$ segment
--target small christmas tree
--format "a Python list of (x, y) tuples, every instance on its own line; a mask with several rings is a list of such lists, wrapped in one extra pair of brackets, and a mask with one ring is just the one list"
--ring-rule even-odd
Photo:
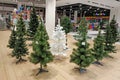
[(86, 71), (86, 69), (85, 68), (89, 66), (94, 60), (94, 55), (93, 57), (91, 49), (89, 49), (89, 44), (88, 44), (86, 39), (87, 35), (87, 27), (84, 25), (88, 23), (83, 23), (86, 22), (84, 18), (81, 20), (80, 26), (78, 26), (83, 28), (83, 31), (81, 31), (82, 33), (81, 32), (82, 35), (80, 39), (78, 41), (78, 45), (77, 43), (78, 48), (77, 49), (73, 49), (73, 52), (70, 57), (71, 57), (70, 62), (72, 62), (78, 65), (81, 73), (82, 72)]
[(117, 24), (115, 19), (115, 15), (114, 14), (113, 18), (110, 23), (110, 26), (112, 30), (111, 31), (112, 37), (114, 41), (114, 44), (117, 40), (118, 33), (117, 30)]
[(22, 56), (27, 56), (25, 55), (29, 53), (27, 51), (29, 50), (26, 48), (25, 37), (25, 33), (26, 29), (25, 31), (25, 25), (21, 16), (20, 15), (19, 21), (18, 19), (17, 26), (16, 37), (14, 49), (13, 48), (12, 54), (13, 58), (14, 56), (19, 60), (15, 63), (17, 63), (25, 60), (22, 59)]
[(65, 31), (61, 30), (63, 29), (63, 27), (59, 25), (58, 24), (56, 28), (55, 26), (55, 31), (53, 33), (53, 40), (54, 44), (53, 42), (51, 49), (53, 54), (55, 55), (59, 55), (60, 54), (65, 55), (64, 52), (65, 48), (66, 50), (66, 44), (65, 46), (66, 40), (66, 38)]
[(41, 63), (40, 64), (40, 69), (38, 73), (35, 75), (37, 75), (42, 72), (47, 72), (47, 71), (43, 69), (43, 65), (44, 67), (48, 65), (46, 64), (50, 62), (53, 60), (53, 57), (50, 51), (48, 50), (50, 49), (48, 41), (49, 38), (48, 37), (45, 27), (42, 22), (41, 23), (38, 28), (34, 38), (33, 45), (33, 53), (31, 54), (30, 61), (35, 64)]
[[(87, 22), (84, 16), (81, 20), (80, 24), (78, 28), (78, 34), (80, 38), (84, 38), (82, 37), (87, 35), (87, 30), (88, 26), (87, 28)], [(84, 28), (83, 29), (83, 27), (84, 27)]]
[(10, 36), (9, 43), (7, 46), (8, 47), (12, 49), (13, 49), (15, 45), (16, 35), (15, 27), (13, 27), (12, 32)]
[(37, 31), (37, 27), (38, 29), (39, 23), (38, 19), (35, 9), (34, 5), (30, 15), (30, 19), (28, 31), (28, 34), (32, 39)]
[(65, 16), (64, 15), (61, 19), (60, 25), (64, 28), (62, 29), (65, 30), (66, 36), (66, 47), (67, 45), (67, 34), (72, 30), (72, 26), (71, 21), (69, 18), (70, 17)]
[(94, 51), (94, 56), (96, 60), (96, 62), (95, 63), (99, 65), (104, 66), (98, 61), (102, 60), (106, 55), (107, 57), (107, 53), (104, 48), (105, 48), (104, 41), (105, 41), (103, 36), (101, 34), (101, 30), (99, 28), (99, 34), (98, 32), (97, 38), (95, 38), (94, 42), (93, 53)]
[(108, 24), (105, 31), (105, 50), (109, 52), (114, 52), (115, 50), (114, 41), (113, 34), (112, 32), (111, 34), (112, 30), (109, 24)]

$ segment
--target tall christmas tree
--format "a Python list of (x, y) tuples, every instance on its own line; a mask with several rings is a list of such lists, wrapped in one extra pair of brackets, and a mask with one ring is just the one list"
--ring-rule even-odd
[(50, 62), (53, 60), (53, 57), (50, 51), (48, 50), (50, 49), (48, 41), (49, 37), (48, 39), (48, 35), (46, 31), (45, 27), (42, 22), (41, 22), (34, 37), (33, 46), (33, 53), (31, 54), (30, 61), (35, 64), (36, 64), (40, 63), (40, 67), (39, 72), (35, 75), (37, 75), (42, 72), (48, 72), (42, 68), (48, 65), (46, 64)]
[(28, 31), (28, 34), (32, 39), (37, 31), (37, 27), (38, 29), (39, 23), (38, 19), (34, 5), (30, 15), (30, 19)]
[(54, 55), (60, 55), (58, 54), (65, 55), (64, 51), (66, 48), (66, 44), (65, 46), (66, 41), (66, 37), (65, 32), (63, 29), (62, 31), (63, 27), (59, 25), (58, 24), (55, 28), (55, 31), (53, 33), (53, 43), (51, 47), (51, 50)]
[(13, 49), (15, 45), (16, 35), (15, 27), (13, 27), (12, 32), (10, 36), (9, 43), (7, 46), (8, 47), (12, 49)]
[(108, 24), (105, 31), (105, 50), (109, 52), (114, 52), (115, 51), (114, 40), (113, 36), (112, 29), (109, 24)]
[(105, 41), (103, 36), (101, 34), (101, 30), (99, 28), (99, 34), (98, 32), (97, 38), (95, 38), (94, 42), (93, 53), (94, 51), (94, 56), (96, 60), (96, 62), (95, 63), (99, 65), (104, 66), (98, 61), (102, 60), (106, 55), (107, 57), (107, 51), (106, 53), (105, 48), (104, 41)]
[(111, 33), (112, 33), (112, 37), (114, 41), (114, 44), (117, 40), (118, 33), (117, 30), (117, 24), (115, 19), (115, 15), (114, 14), (113, 18), (110, 23), (110, 26), (112, 30)]
[(79, 67), (80, 72), (83, 72), (87, 70), (85, 68), (89, 66), (94, 60), (94, 57), (92, 53), (91, 49), (89, 49), (89, 43), (88, 45), (86, 38), (87, 40), (87, 26), (84, 25), (88, 23), (84, 23), (86, 22), (84, 17), (81, 21), (80, 25), (79, 28), (81, 27), (82, 29), (83, 27), (83, 31), (81, 31), (82, 33), (81, 32), (82, 35), (80, 39), (78, 41), (78, 45), (77, 43), (78, 48), (77, 49), (73, 49), (73, 52), (70, 57), (71, 57), (70, 62), (72, 62), (78, 65)]
[(68, 18), (70, 17), (64, 16), (61, 18), (60, 24), (63, 28), (64, 31), (65, 29), (66, 37), (66, 47), (67, 45), (67, 35), (72, 29), (71, 20)]
[(18, 60), (16, 63), (23, 61), (22, 56), (25, 56), (29, 53), (27, 51), (29, 50), (26, 48), (25, 37), (25, 33), (26, 29), (25, 31), (25, 25), (21, 16), (20, 15), (19, 21), (18, 19), (17, 26), (16, 37), (14, 49), (13, 48), (12, 54), (13, 58), (15, 56)]

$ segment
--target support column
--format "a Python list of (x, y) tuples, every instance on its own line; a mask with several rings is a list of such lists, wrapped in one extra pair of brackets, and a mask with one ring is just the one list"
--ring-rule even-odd
[(45, 13), (46, 17), (46, 21), (45, 26), (46, 24), (46, 29), (48, 33), (50, 40), (52, 37), (52, 36), (55, 26), (55, 19), (56, 5), (56, 0), (46, 0), (46, 15)]
[(119, 26), (120, 26), (120, 7), (117, 7), (110, 10), (110, 22), (115, 14), (115, 18)]
[(77, 23), (78, 11), (74, 11), (74, 22)]

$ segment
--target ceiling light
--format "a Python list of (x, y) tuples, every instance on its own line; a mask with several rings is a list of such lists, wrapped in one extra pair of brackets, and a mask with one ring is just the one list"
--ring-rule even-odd
[(99, 10), (99, 8), (96, 9)]
[(69, 7), (72, 8), (72, 6)]
[(80, 4), (79, 6), (81, 7), (83, 5)]
[(60, 8), (63, 9), (63, 7)]
[(89, 9), (93, 8), (91, 7), (90, 5)]
[(106, 11), (105, 9), (104, 11)]

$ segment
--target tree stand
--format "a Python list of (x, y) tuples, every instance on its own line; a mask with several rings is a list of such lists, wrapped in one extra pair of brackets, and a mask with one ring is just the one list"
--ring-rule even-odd
[(96, 61), (92, 64), (96, 64), (102, 66), (104, 65), (98, 61)]
[(83, 68), (80, 68), (80, 73), (85, 73), (87, 70)]
[(115, 58), (109, 55), (106, 57), (114, 59), (112, 58)]
[(68, 47), (67, 40), (68, 42), (67, 37), (67, 33), (66, 35), (66, 49), (68, 49)]
[(47, 70), (42, 69), (42, 65), (39, 66), (41, 66), (37, 74), (36, 75), (37, 77), (40, 73), (47, 72), (49, 71)]
[(16, 63), (17, 64), (22, 62), (26, 62), (27, 60), (20, 58), (19, 59)]
[(80, 71), (80, 73), (85, 73), (87, 70), (84, 68), (74, 68)]

